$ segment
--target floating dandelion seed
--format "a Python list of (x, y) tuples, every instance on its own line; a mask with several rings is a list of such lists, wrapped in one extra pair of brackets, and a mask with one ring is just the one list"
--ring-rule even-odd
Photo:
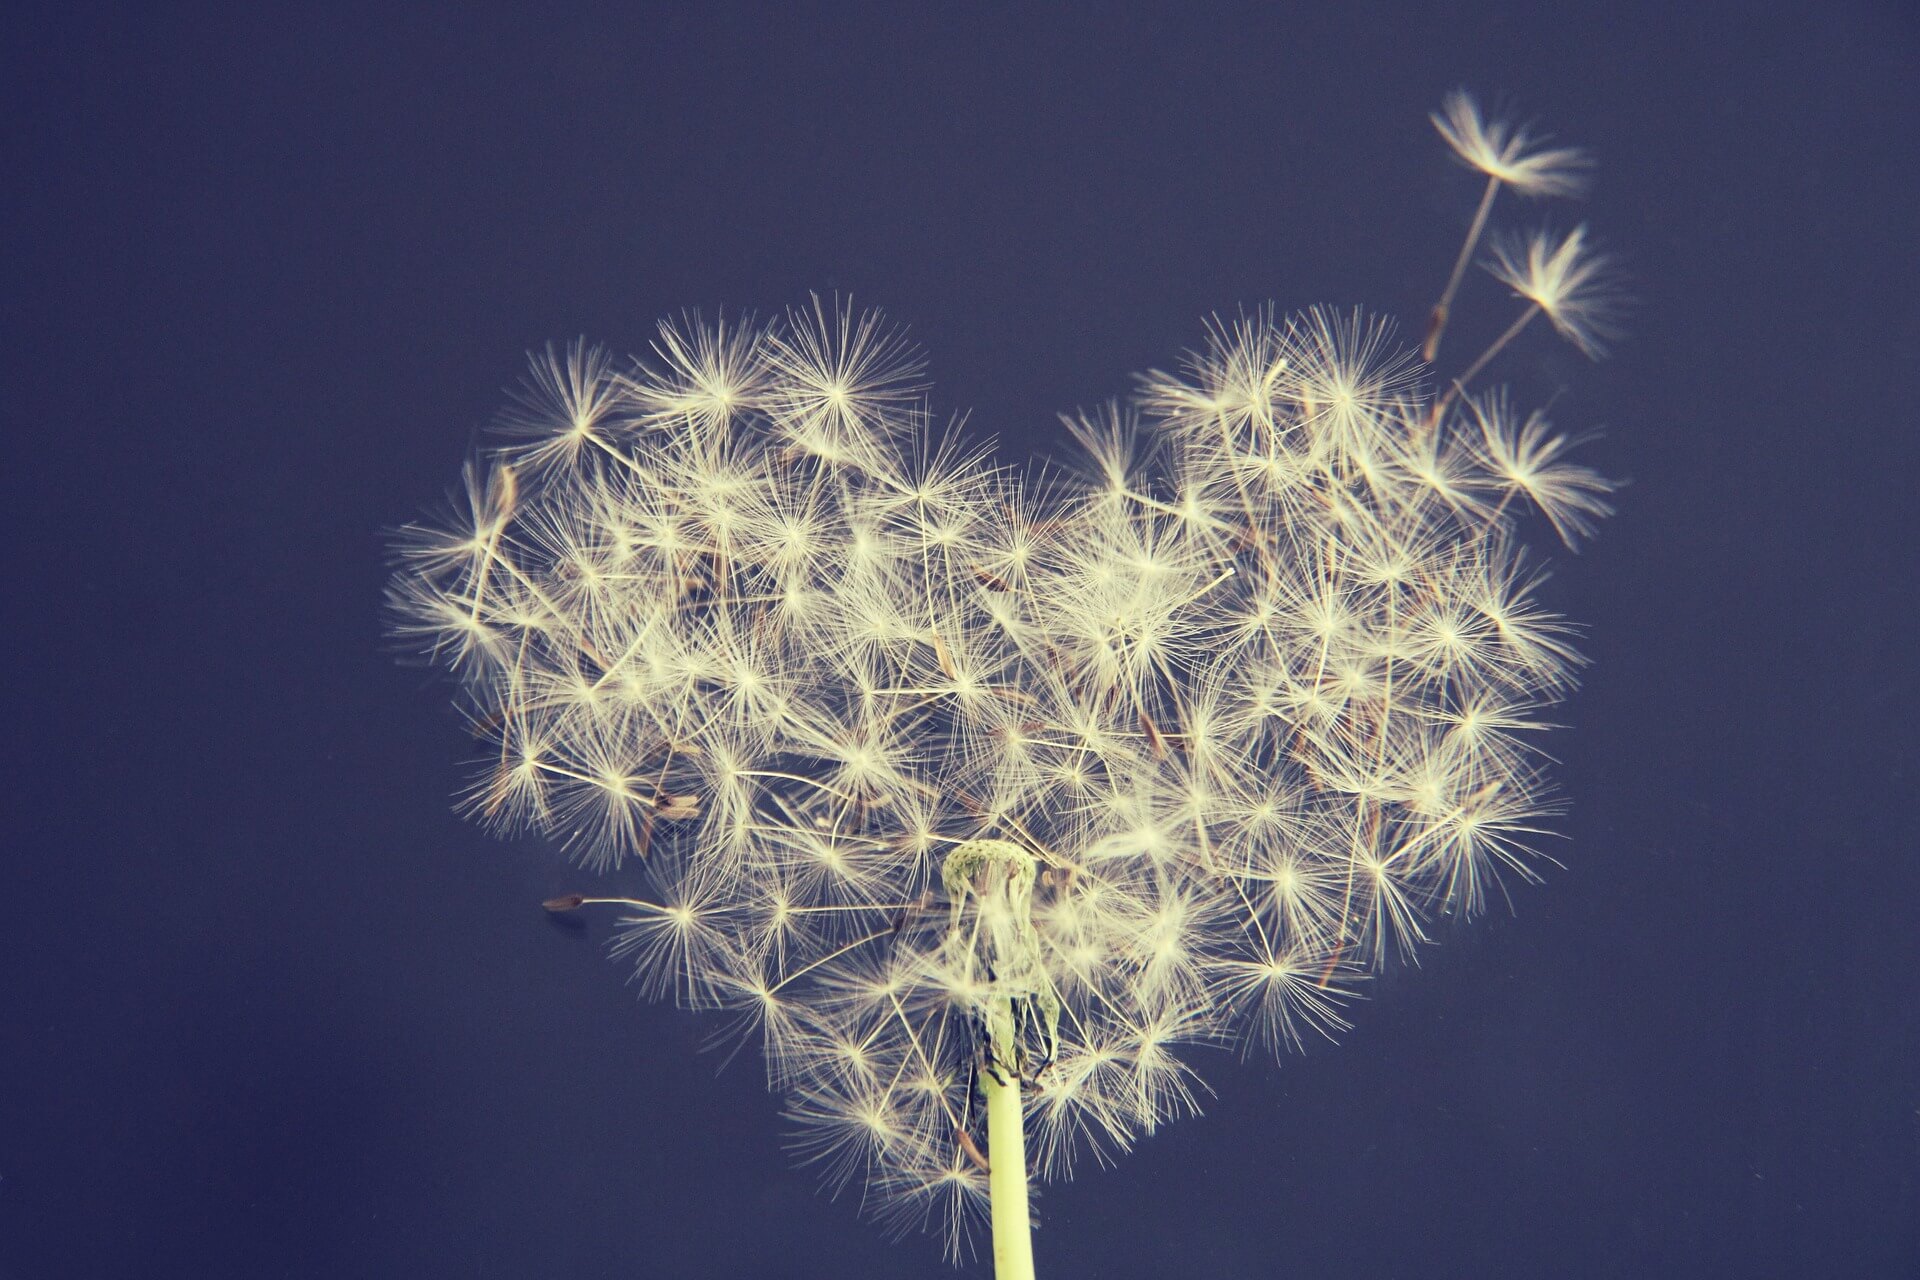
[(1525, 197), (1577, 197), (1585, 192), (1592, 160), (1578, 149), (1549, 147), (1512, 122), (1485, 119), (1476, 100), (1462, 89), (1449, 93), (1440, 111), (1429, 118), (1460, 162), (1486, 175), (1487, 183), (1441, 297), (1431, 314), (1421, 353), (1427, 362), (1434, 362), (1462, 278), (1485, 229), (1496, 196), (1504, 186)]
[(1533, 137), (1526, 128), (1507, 121), (1487, 120), (1473, 96), (1462, 89), (1447, 94), (1440, 112), (1431, 115), (1432, 123), (1461, 161), (1499, 183), (1527, 196), (1574, 196), (1585, 192), (1592, 160), (1579, 149), (1545, 146), (1546, 139)]
[[(586, 867), (628, 875), (631, 893), (553, 897), (547, 910), (615, 909), (614, 952), (632, 964), (643, 991), (730, 1018), (734, 1042), (757, 1040), (786, 1107), (794, 1154), (895, 1227), (936, 1225), (956, 1259), (984, 1217), (1002, 1278), (1032, 1275), (1026, 1186), (1113, 1157), (1197, 1104), (1192, 1049), (1233, 1041), (1278, 1052), (1344, 1030), (1357, 981), (1424, 942), (1437, 916), (1474, 914), (1504, 877), (1536, 875), (1531, 845), (1557, 807), (1533, 739), (1579, 665), (1565, 623), (1539, 605), (1516, 522), (1535, 508), (1570, 545), (1606, 514), (1607, 481), (1564, 459), (1568, 441), (1494, 392), (1460, 395), (1484, 357), (1438, 396), (1384, 323), (1356, 312), (1257, 313), (1211, 327), (1181, 373), (1146, 375), (1136, 405), (1070, 422), (1089, 459), (1083, 483), (1033, 486), (926, 424), (919, 355), (876, 315), (821, 301), (767, 323), (663, 323), (651, 359), (622, 367), (583, 345), (538, 354), (501, 446), (470, 468), (457, 515), (400, 531), (390, 598), (396, 636), (459, 675), (464, 711), (487, 747), (464, 807), (493, 827), (544, 831)], [(1562, 241), (1498, 242), (1493, 273), (1586, 350), (1600, 331), (1600, 265), (1577, 232)], [(1536, 195), (1570, 191), (1578, 158), (1483, 120), (1462, 94), (1435, 121), (1459, 154), (1501, 184)]]
[(1586, 228), (1581, 225), (1557, 240), (1545, 233), (1533, 233), (1523, 237), (1503, 237), (1494, 243), (1489, 272), (1548, 317), (1556, 330), (1591, 358), (1604, 352), (1603, 340), (1611, 336), (1615, 297), (1609, 276), (1609, 259), (1586, 244)]

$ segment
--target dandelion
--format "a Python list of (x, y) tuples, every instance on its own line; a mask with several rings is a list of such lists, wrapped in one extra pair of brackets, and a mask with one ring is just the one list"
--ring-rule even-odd
[(1498, 392), (1467, 404), (1481, 428), (1480, 459), (1486, 473), (1501, 485), (1502, 503), (1521, 495), (1549, 519), (1564, 544), (1573, 549), (1578, 539), (1592, 534), (1597, 521), (1613, 511), (1603, 497), (1613, 486), (1591, 469), (1561, 460), (1575, 442), (1564, 436), (1551, 434), (1552, 426), (1538, 410), (1516, 425), (1504, 393)]
[[(1360, 982), (1392, 958), (1414, 955), (1442, 917), (1473, 916), (1508, 879), (1537, 876), (1535, 845), (1558, 808), (1538, 750), (1539, 714), (1568, 693), (1579, 662), (1568, 625), (1540, 604), (1520, 520), (1536, 511), (1570, 547), (1608, 513), (1606, 480), (1566, 458), (1573, 442), (1495, 391), (1460, 397), (1492, 352), (1436, 396), (1384, 322), (1359, 312), (1262, 310), (1210, 327), (1179, 373), (1146, 374), (1135, 403), (1068, 421), (1085, 456), (1077, 479), (1030, 483), (927, 421), (918, 352), (877, 314), (819, 301), (763, 323), (687, 317), (663, 325), (649, 357), (623, 366), (582, 344), (537, 355), (499, 443), (470, 467), (455, 511), (399, 531), (389, 598), (395, 636), (456, 674), (462, 708), (484, 746), (464, 809), (497, 829), (542, 831), (585, 868), (622, 879), (622, 893), (559, 895), (548, 910), (614, 909), (613, 947), (646, 995), (725, 1015), (732, 1048), (758, 1042), (797, 1157), (893, 1227), (928, 1226), (961, 1258), (984, 1221), (1002, 1280), (1033, 1275), (1028, 1185), (1109, 1161), (1200, 1102), (1194, 1055), (1211, 1045), (1290, 1051), (1346, 1029)], [(1494, 273), (1576, 341), (1601, 333), (1601, 266), (1577, 232), (1565, 242), (1495, 249)], [(1526, 194), (1570, 190), (1577, 158), (1536, 144), (1456, 96), (1436, 124), (1463, 159)]]
[(1503, 236), (1495, 240), (1492, 259), (1485, 265), (1488, 271), (1528, 305), (1435, 403), (1435, 416), (1446, 409), (1465, 386), (1539, 316), (1544, 314), (1558, 333), (1591, 359), (1599, 359), (1615, 330), (1617, 299), (1610, 257), (1592, 249), (1587, 243), (1584, 224), (1557, 240), (1542, 231), (1521, 237)]
[(1504, 238), (1496, 242), (1489, 272), (1547, 317), (1559, 333), (1592, 358), (1604, 352), (1603, 340), (1611, 335), (1614, 295), (1608, 277), (1609, 259), (1586, 244), (1586, 227), (1579, 226), (1556, 241), (1546, 233), (1533, 233), (1521, 238)]
[(1440, 299), (1431, 313), (1421, 355), (1429, 364), (1435, 360), (1455, 295), (1487, 224), (1496, 194), (1505, 186), (1526, 197), (1577, 196), (1584, 192), (1591, 160), (1578, 149), (1549, 147), (1509, 121), (1487, 121), (1473, 96), (1461, 89), (1448, 94), (1441, 110), (1429, 117), (1458, 160), (1488, 177), (1481, 198)]
[(1459, 160), (1487, 175), (1491, 180), (1528, 196), (1570, 196), (1582, 193), (1592, 161), (1578, 149), (1547, 147), (1544, 139), (1533, 138), (1526, 129), (1506, 121), (1487, 121), (1471, 93), (1457, 89), (1444, 98), (1442, 109), (1429, 118)]

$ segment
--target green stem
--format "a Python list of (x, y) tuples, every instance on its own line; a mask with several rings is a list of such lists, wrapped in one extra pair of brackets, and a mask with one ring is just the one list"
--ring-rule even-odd
[[(1011, 1064), (1003, 1066), (990, 1060), (982, 1071), (987, 1111), (989, 1178), (995, 1280), (1034, 1280), (1023, 1111), (1019, 1076)], [(1014, 1029), (1010, 1001), (996, 1000), (990, 1016), (990, 1036), (995, 1044), (1012, 1044)]]

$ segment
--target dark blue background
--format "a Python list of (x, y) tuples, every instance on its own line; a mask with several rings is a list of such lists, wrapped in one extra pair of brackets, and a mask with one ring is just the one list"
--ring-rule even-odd
[[(1126, 393), (1131, 370), (1176, 360), (1207, 313), (1269, 298), (1425, 315), (1477, 192), (1424, 121), (1450, 86), (1507, 96), (1602, 163), (1585, 218), (1631, 261), (1632, 339), (1598, 367), (1534, 333), (1503, 371), (1567, 427), (1607, 429), (1589, 458), (1632, 481), (1597, 545), (1559, 561), (1555, 600), (1590, 625), (1591, 674), (1555, 744), (1575, 807), (1548, 883), (1379, 984), (1344, 1043), (1279, 1066), (1211, 1061), (1209, 1113), (1042, 1197), (1041, 1276), (1898, 1276), (1920, 1269), (1920, 946), (1916, 946), (1916, 351), (1920, 351), (1920, 22), (1908, 4), (1840, 4), (1824, 16), (1675, 4), (1357, 5), (1012, 9), (628, 6), (531, 13), (167, 6), (10, 8), (0, 86), (4, 158), (6, 812), (0, 929), (0, 1276), (942, 1276), (932, 1240), (892, 1243), (789, 1166), (756, 1064), (697, 1052), (712, 1025), (637, 1001), (587, 933), (554, 927), (535, 904), (582, 881), (538, 843), (500, 844), (448, 812), (468, 745), (440, 684), (393, 663), (380, 634), (381, 532), (441, 494), (529, 347), (581, 333), (630, 351), (680, 307), (771, 310), (837, 289), (906, 321), (931, 354), (937, 399), (1018, 459), (1060, 444), (1053, 413)], [(1506, 319), (1484, 279), (1462, 305), (1460, 347)]]

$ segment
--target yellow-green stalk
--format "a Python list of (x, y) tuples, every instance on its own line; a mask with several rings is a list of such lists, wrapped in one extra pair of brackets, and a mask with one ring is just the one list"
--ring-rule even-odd
[[(1010, 1065), (1001, 1068), (990, 1060), (981, 1074), (986, 1100), (992, 1238), (996, 1280), (1034, 1280), (1020, 1074)], [(989, 1023), (990, 1041), (996, 1046), (1014, 1041), (1014, 1019), (1010, 1001), (998, 997)]]
[[(1031, 898), (1038, 868), (1032, 855), (1017, 845), (1001, 840), (974, 840), (959, 845), (948, 856), (942, 870), (951, 913), (947, 945), (965, 965), (984, 961), (993, 990), (984, 1003), (985, 1042), (981, 1047), (979, 1077), (985, 1098), (988, 1134), (987, 1158), (996, 1280), (1034, 1280), (1021, 1080), (1031, 1062), (1021, 1037), (1038, 1037), (1041, 1067), (1054, 1056), (1061, 1005), (1043, 966), (1039, 940), (1031, 921)], [(970, 899), (975, 909), (970, 919), (965, 912)]]

